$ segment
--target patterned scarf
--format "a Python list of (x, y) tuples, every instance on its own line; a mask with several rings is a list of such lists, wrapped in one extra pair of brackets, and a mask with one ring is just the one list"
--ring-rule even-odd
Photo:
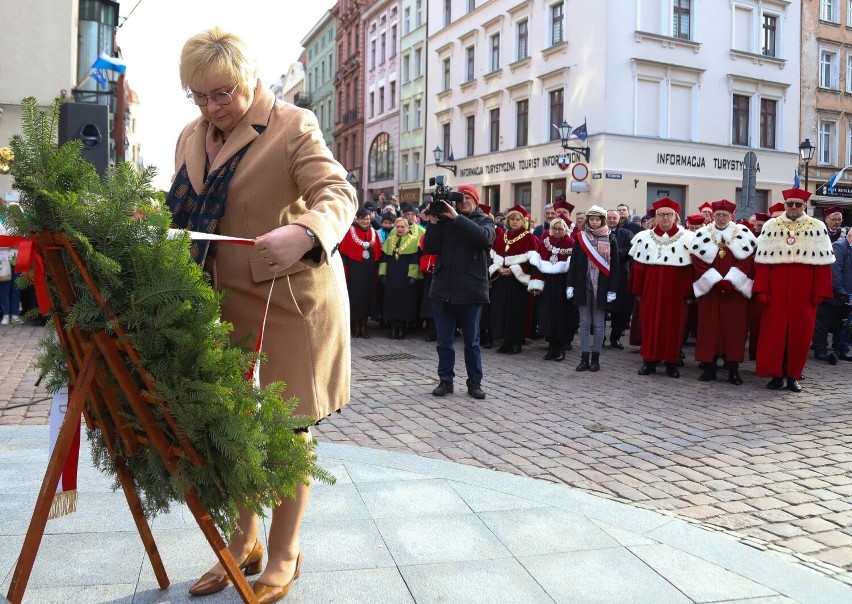
[[(201, 190), (198, 194), (193, 190), (185, 163), (179, 170), (166, 199), (166, 203), (172, 213), (172, 228), (176, 228), (207, 233), (219, 234), (224, 213), (228, 187), (241, 159), (250, 145), (246, 145), (217, 170), (208, 172)], [(207, 272), (212, 272), (212, 263), (216, 253), (216, 243), (207, 241), (193, 241), (190, 251), (192, 256)], [(261, 126), (254, 126), (259, 133), (266, 129)]]
[[(595, 247), (601, 256), (605, 259), (608, 264), (610, 263), (610, 247), (609, 238), (610, 228), (605, 224), (597, 229), (593, 229), (586, 224), (585, 231), (589, 238), (590, 243)], [(590, 260), (588, 263), (588, 275), (592, 288), (594, 297), (597, 298), (598, 279), (600, 270), (596, 264)]]

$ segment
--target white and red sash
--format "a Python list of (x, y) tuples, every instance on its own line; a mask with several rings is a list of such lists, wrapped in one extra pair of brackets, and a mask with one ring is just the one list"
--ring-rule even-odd
[(584, 231), (579, 234), (578, 241), (580, 246), (589, 258), (606, 277), (610, 277), (610, 266), (597, 249), (588, 239), (588, 234)]

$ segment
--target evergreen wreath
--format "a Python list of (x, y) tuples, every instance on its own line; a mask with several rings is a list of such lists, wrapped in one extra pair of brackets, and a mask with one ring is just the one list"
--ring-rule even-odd
[[(230, 324), (220, 320), (220, 298), (189, 254), (189, 237), (168, 238), (171, 218), (151, 184), (154, 168), (138, 173), (126, 162), (108, 170), (101, 180), (89, 163), (81, 161), (79, 140), (57, 146), (59, 98), (48, 111), (40, 109), (32, 96), (22, 102), (22, 135), (12, 137), (14, 187), (20, 192), (20, 205), (3, 209), (2, 217), (14, 234), (47, 231), (65, 233), (84, 262), (89, 273), (137, 352), (179, 427), (205, 461), (199, 469), (183, 458), (171, 476), (156, 451), (143, 446), (138, 457), (124, 451), (120, 440), (113, 444), (130, 469), (148, 517), (168, 510), (171, 501), (183, 502), (186, 489), (194, 488), (219, 529), (227, 536), (236, 525), (239, 505), (259, 514), (285, 497), (295, 497), (296, 486), (311, 477), (332, 484), (335, 478), (317, 465), (315, 442), (307, 443), (293, 432), (314, 423), (314, 418), (292, 415), (298, 401), (281, 397), (286, 385), (278, 382), (257, 390), (245, 377), (257, 355), (229, 342)], [(74, 264), (66, 259), (66, 269), (78, 300), (61, 320), (90, 332), (114, 332), (114, 325), (94, 299)], [(51, 393), (70, 382), (65, 357), (50, 322), (41, 342), (37, 364)], [(98, 430), (88, 431), (95, 467), (115, 477), (115, 466)], [(160, 413), (156, 418), (163, 432), (177, 444), (178, 440)], [(140, 425), (127, 400), (120, 400), (130, 422)]]

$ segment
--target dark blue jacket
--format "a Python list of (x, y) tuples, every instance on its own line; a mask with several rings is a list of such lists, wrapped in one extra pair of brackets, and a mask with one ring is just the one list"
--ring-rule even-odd
[(453, 220), (445, 219), (429, 225), (424, 236), (423, 252), (427, 254), (434, 254), (438, 256), (432, 278), (432, 283), (429, 293), (429, 298), (455, 304), (484, 304), (488, 303), (490, 249), (495, 237), (495, 227), (492, 219), (477, 208), (469, 215), (460, 214)]
[(852, 245), (844, 238), (837, 240), (833, 245), (833, 249), (835, 257), (835, 261), (832, 265), (832, 279), (836, 302), (842, 304), (846, 302), (852, 293)]

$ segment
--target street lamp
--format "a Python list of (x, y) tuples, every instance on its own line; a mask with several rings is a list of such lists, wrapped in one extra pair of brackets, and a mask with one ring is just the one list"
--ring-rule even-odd
[[(558, 126), (553, 126), (558, 130), (563, 151), (579, 151), (585, 158), (588, 163), (590, 156), (590, 148), (588, 145), (582, 146), (571, 145), (569, 141), (572, 135), (577, 133), (577, 138), (584, 143), (587, 137), (586, 133), (585, 123), (577, 129), (573, 129), (564, 118), (562, 124)], [(578, 130), (583, 132), (582, 139), (578, 133)], [(563, 159), (563, 163), (567, 163), (567, 159)]]
[(801, 157), (805, 164), (805, 184), (804, 189), (808, 191), (808, 171), (809, 163), (812, 159), (814, 154), (815, 148), (811, 143), (810, 139), (806, 138), (799, 146), (799, 152)]
[[(444, 153), (440, 146), (437, 146), (433, 151), (436, 166), (442, 168), (449, 170), (455, 177), (457, 174), (457, 165), (450, 163), (448, 164), (442, 163), (444, 158)], [(450, 152), (450, 159), (452, 162), (452, 152)]]

